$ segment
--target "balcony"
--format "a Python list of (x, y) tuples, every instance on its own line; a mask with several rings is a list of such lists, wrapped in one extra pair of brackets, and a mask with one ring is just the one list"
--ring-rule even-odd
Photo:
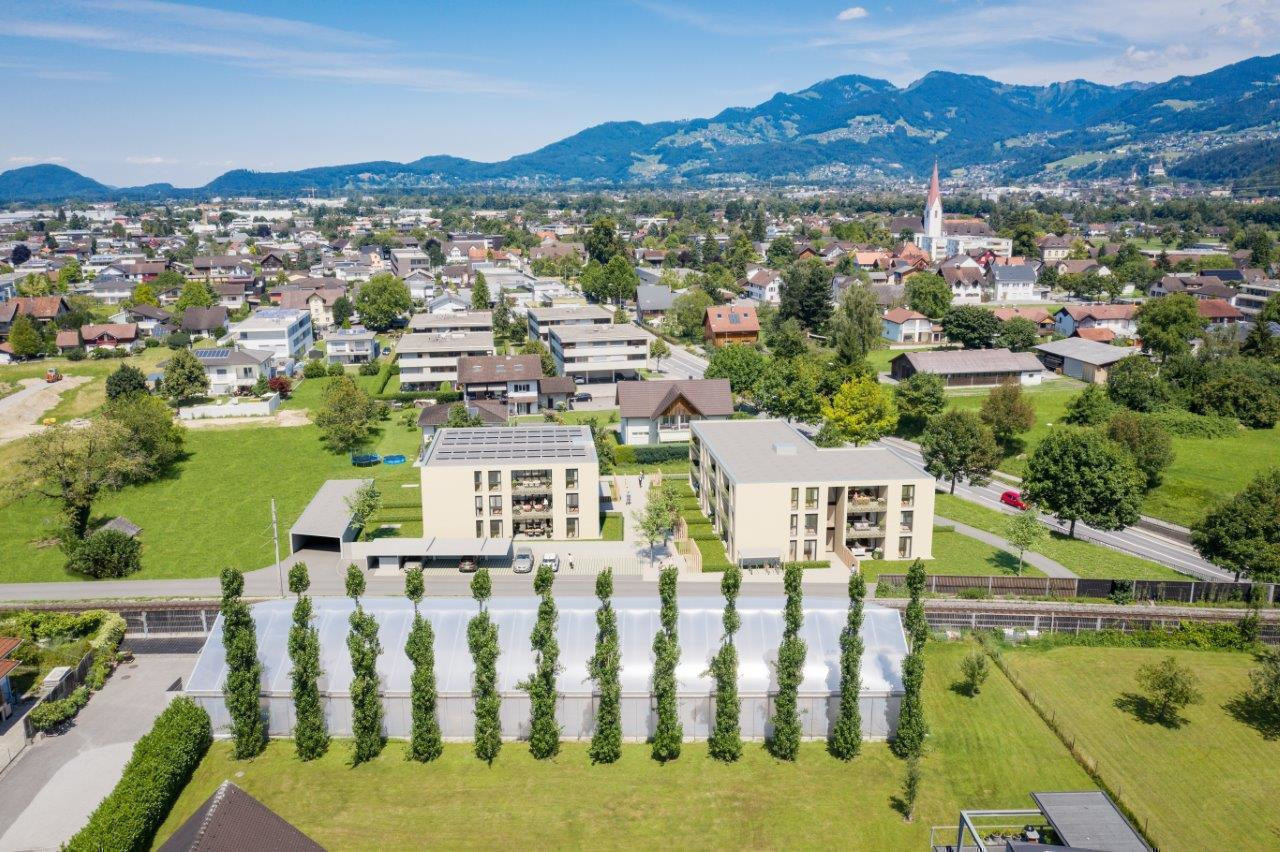
[(857, 522), (846, 527), (845, 534), (846, 539), (880, 538), (884, 536), (885, 530), (883, 522), (872, 523), (866, 522)]
[(851, 493), (846, 500), (848, 510), (854, 510), (866, 512), (884, 511), (887, 507), (887, 500), (882, 497), (878, 497), (862, 495), (856, 495)]

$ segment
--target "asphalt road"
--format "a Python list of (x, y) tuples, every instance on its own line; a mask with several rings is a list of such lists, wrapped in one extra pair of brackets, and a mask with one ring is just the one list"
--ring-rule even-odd
[[(1113, 532), (1096, 530), (1081, 522), (1077, 522), (1075, 534), (1077, 538), (1095, 542), (1111, 548), (1147, 559), (1198, 579), (1218, 581), (1233, 581), (1233, 573), (1223, 570), (1201, 558), (1190, 546), (1135, 527)], [(1008, 514), (1018, 511), (999, 502), (1001, 493), (1013, 487), (997, 481), (986, 486), (976, 487), (961, 483), (956, 486), (956, 496)], [(896, 439), (885, 439), (895, 452), (914, 463), (923, 464), (918, 447), (913, 443)], [(1068, 527), (1049, 515), (1041, 515), (1042, 521), (1052, 529), (1065, 533)]]
[(670, 355), (663, 359), (663, 369), (669, 378), (702, 378), (708, 365), (706, 360), (689, 352), (678, 346), (671, 346), (672, 351)]

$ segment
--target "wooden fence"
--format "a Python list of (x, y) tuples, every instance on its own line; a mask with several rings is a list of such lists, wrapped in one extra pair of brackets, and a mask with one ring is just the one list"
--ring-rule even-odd
[[(956, 576), (933, 574), (926, 577), (926, 591), (940, 595), (956, 595), (975, 590), (993, 595), (1070, 598), (1107, 598), (1117, 593), (1131, 593), (1135, 601), (1169, 601), (1188, 603), (1258, 602), (1269, 605), (1277, 603), (1277, 585), (1269, 583), (1106, 579), (1009, 576)], [(905, 584), (905, 574), (881, 574), (876, 582), (887, 585), (900, 586)]]
[(681, 516), (677, 521), (674, 534), (676, 548), (683, 556), (691, 572), (702, 573), (702, 555), (697, 543), (689, 537), (687, 521)]

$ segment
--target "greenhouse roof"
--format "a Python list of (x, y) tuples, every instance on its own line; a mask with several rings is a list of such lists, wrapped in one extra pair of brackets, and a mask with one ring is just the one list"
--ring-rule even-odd
[[(745, 695), (772, 693), (777, 688), (774, 666), (782, 630), (782, 597), (739, 598), (742, 625), (736, 639), (739, 657), (739, 691)], [(721, 640), (722, 597), (711, 595), (680, 598), (678, 692), (708, 695), (714, 686), (707, 667)], [(470, 694), (472, 666), (466, 638), (466, 623), (477, 613), (476, 603), (464, 598), (425, 599), (420, 609), (434, 628), (437, 687), (439, 694)], [(839, 637), (847, 616), (845, 600), (815, 598), (805, 602), (805, 621), (800, 634), (808, 649), (800, 691), (803, 695), (839, 693)], [(898, 611), (867, 604), (861, 634), (865, 649), (860, 670), (863, 695), (902, 694), (901, 665), (907, 649)], [(612, 602), (618, 616), (622, 662), (621, 683), (623, 694), (648, 694), (652, 672), (652, 640), (659, 625), (657, 597), (618, 597)], [(561, 653), (558, 689), (563, 694), (592, 693), (586, 662), (594, 651), (596, 598), (569, 596), (555, 599), (560, 612), (557, 632)], [(529, 637), (537, 615), (537, 597), (495, 597), (488, 608), (499, 629), (498, 690), (509, 693), (534, 670)], [(382, 652), (377, 662), (384, 694), (407, 694), (412, 667), (403, 649), (414, 617), (411, 602), (402, 598), (367, 598), (362, 604), (378, 620)], [(345, 598), (316, 598), (313, 605), (321, 642), (321, 692), (346, 694), (352, 675), (346, 640), (353, 603)], [(264, 692), (287, 695), (290, 689), (287, 644), (293, 601), (277, 600), (253, 605)], [(219, 616), (188, 680), (187, 691), (193, 694), (220, 694), (226, 671)]]

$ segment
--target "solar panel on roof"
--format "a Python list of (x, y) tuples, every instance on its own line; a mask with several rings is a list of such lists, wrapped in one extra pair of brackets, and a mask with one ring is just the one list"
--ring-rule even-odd
[(196, 358), (208, 359), (223, 358), (228, 356), (232, 350), (224, 348), (219, 348), (215, 349), (205, 349), (195, 350)]

